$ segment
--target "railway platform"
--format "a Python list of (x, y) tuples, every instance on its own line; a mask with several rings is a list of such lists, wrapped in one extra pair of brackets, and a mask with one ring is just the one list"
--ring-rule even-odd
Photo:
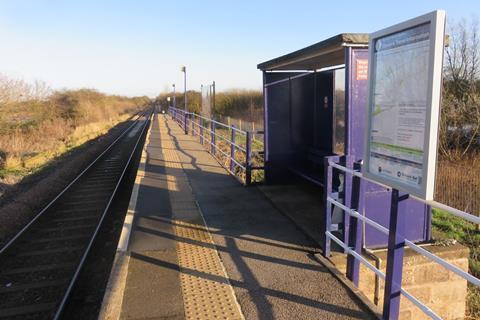
[(185, 134), (177, 124), (167, 116), (156, 113), (149, 129), (127, 216), (100, 315), (100, 319), (376, 319), (375, 315), (339, 280), (314, 257), (318, 246), (276, 208), (259, 188), (241, 186), (203, 147), (194, 137)]

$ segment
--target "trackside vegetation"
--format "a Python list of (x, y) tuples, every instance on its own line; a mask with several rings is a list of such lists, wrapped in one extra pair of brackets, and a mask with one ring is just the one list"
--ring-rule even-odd
[(38, 83), (30, 84), (20, 80), (11, 79), (0, 75), (0, 181), (6, 185), (14, 183), (23, 177), (41, 168), (51, 160), (96, 137), (105, 133), (118, 122), (128, 119), (150, 100), (146, 97), (138, 97), (134, 98), (104, 94), (91, 89), (52, 91), (46, 85)]

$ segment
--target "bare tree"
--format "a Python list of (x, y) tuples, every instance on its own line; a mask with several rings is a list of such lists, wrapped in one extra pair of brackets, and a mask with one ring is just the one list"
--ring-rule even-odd
[(480, 129), (480, 39), (478, 19), (472, 19), (471, 21), (463, 20), (457, 23), (452, 23), (448, 29), (450, 40), (449, 46), (445, 50), (443, 102), (442, 106), (440, 140), (440, 151), (442, 156), (450, 160), (454, 160), (477, 152)]
[(40, 81), (36, 81), (32, 84), (30, 84), (25, 81), (20, 79), (16, 79), (5, 76), (7, 75), (0, 74), (0, 105), (3, 105), (11, 103), (24, 101), (35, 100), (44, 100), (51, 94), (51, 90), (49, 86), (44, 82)]

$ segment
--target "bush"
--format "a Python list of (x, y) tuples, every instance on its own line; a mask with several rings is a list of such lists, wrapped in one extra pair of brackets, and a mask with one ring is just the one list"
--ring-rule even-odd
[[(230, 117), (252, 122), (258, 122), (263, 119), (263, 95), (261, 91), (255, 90), (229, 90), (224, 92), (217, 92), (215, 96), (215, 105), (211, 113), (213, 116)], [(200, 114), (201, 112), (201, 93), (196, 91), (187, 91), (188, 107), (188, 111)], [(173, 105), (173, 95), (170, 93), (163, 93), (157, 97), (155, 103), (164, 106)], [(178, 108), (183, 108), (184, 104), (184, 98), (182, 93), (176, 93), (176, 104)], [(171, 98), (170, 104), (167, 101), (167, 97)]]
[[(113, 126), (123, 115), (132, 115), (146, 105), (149, 101), (147, 97), (132, 98), (108, 95), (89, 89), (56, 91), (54, 92), (36, 89), (46, 87), (36, 84), (31, 86), (24, 82), (12, 80), (0, 75), (0, 177), (8, 173), (23, 175), (47, 161), (51, 158), (83, 141), (85, 137), (101, 133), (107, 128)], [(92, 126), (93, 122), (99, 125)], [(87, 132), (93, 130), (97, 132)]]

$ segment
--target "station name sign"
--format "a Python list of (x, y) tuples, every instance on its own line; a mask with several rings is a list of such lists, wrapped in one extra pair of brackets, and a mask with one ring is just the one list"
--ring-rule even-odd
[(433, 200), (436, 163), (443, 55), (445, 20), (445, 11), (435, 11), (377, 32), (370, 35), (369, 46), (369, 64), (368, 68), (369, 90), (367, 106), (368, 110), (366, 140), (363, 173), (366, 177), (426, 200)]

